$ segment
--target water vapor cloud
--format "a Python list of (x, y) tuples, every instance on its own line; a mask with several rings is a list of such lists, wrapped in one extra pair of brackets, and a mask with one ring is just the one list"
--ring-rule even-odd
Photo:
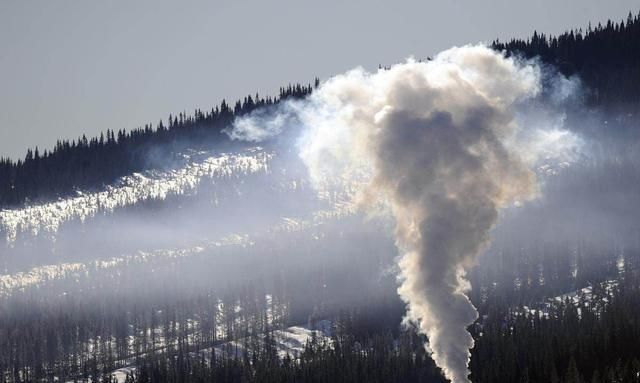
[(499, 220), (501, 210), (534, 199), (540, 193), (535, 169), (538, 162), (551, 151), (574, 149), (574, 136), (554, 125), (552, 134), (543, 129), (525, 134), (517, 116), (522, 106), (541, 97), (541, 69), (537, 64), (507, 57), (484, 46), (465, 46), (444, 51), (430, 61), (420, 62), (413, 60), (371, 73), (360, 67), (324, 82), (307, 100), (292, 101), (268, 115), (252, 115), (239, 119), (231, 131), (231, 137), (260, 142), (289, 128), (297, 132), (300, 155), (309, 169), (310, 177), (319, 185), (333, 179), (350, 179), (353, 174), (368, 174), (357, 200), (365, 209), (382, 207), (394, 217), (396, 243), (399, 250), (399, 294), (407, 305), (406, 320), (415, 323), (428, 338), (427, 350), (451, 382), (468, 382), (470, 350), (475, 343), (466, 328), (477, 319), (477, 312), (465, 293), (471, 288), (465, 276), (477, 257), (489, 244), (491, 231)]

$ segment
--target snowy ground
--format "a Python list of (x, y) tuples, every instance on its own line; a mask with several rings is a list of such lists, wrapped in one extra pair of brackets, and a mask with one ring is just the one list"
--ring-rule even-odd
[(512, 318), (523, 316), (537, 316), (541, 318), (548, 318), (553, 309), (562, 304), (568, 303), (574, 305), (577, 309), (579, 315), (581, 315), (582, 309), (594, 307), (601, 309), (608, 304), (612, 295), (615, 291), (618, 281), (614, 279), (599, 283), (593, 284), (583, 288), (553, 297), (547, 299), (537, 304), (536, 307), (523, 306), (522, 308), (516, 308), (511, 311)]
[[(239, 176), (263, 172), (270, 174), (274, 153), (267, 152), (260, 148), (255, 148), (232, 154), (200, 152), (187, 155), (182, 166), (173, 169), (132, 174), (98, 192), (78, 192), (76, 196), (49, 203), (30, 206), (25, 208), (0, 211), (0, 236), (6, 237), (8, 250), (17, 246), (14, 242), (19, 232), (28, 232), (37, 235), (45, 234), (60, 243), (63, 237), (57, 232), (65, 222), (90, 219), (99, 214), (109, 214), (120, 208), (125, 208), (149, 200), (162, 200), (173, 195), (188, 195), (204, 185), (203, 180), (220, 177)], [(295, 211), (290, 215), (277, 217), (274, 224), (266, 224), (255, 232), (207, 238), (182, 248), (139, 251), (128, 254), (109, 253), (104, 258), (42, 265), (37, 263), (14, 272), (5, 271), (5, 275), (0, 275), (0, 297), (6, 297), (17, 291), (47, 287), (47, 282), (65, 279), (76, 281), (82, 279), (91, 279), (99, 273), (118, 275), (125, 268), (133, 266), (178, 258), (197, 256), (217, 248), (229, 246), (252, 246), (256, 236), (272, 236), (284, 233), (298, 232), (353, 215), (358, 211), (352, 198), (361, 186), (355, 183), (340, 189), (333, 189), (331, 185), (317, 191), (317, 200), (323, 202), (304, 212)], [(297, 358), (303, 350), (306, 343), (314, 336), (321, 341), (331, 336), (331, 322), (319, 321), (312, 327), (299, 325), (273, 331), (274, 344), (279, 356)], [(241, 357), (253, 351), (246, 346), (257, 339), (240, 338), (230, 342), (221, 342), (225, 330), (220, 326), (218, 341), (215, 346), (194, 352), (210, 356), (213, 351), (217, 357)], [(137, 335), (133, 327), (129, 333), (131, 353), (115, 365), (121, 367), (111, 373), (120, 383), (134, 370), (132, 357), (135, 339)], [(161, 335), (140, 356), (173, 349), (174, 345), (166, 343)], [(212, 344), (195, 342), (196, 332), (191, 329), (197, 327), (199, 317), (185, 325), (189, 344)], [(323, 237), (322, 230), (310, 230), (316, 240)], [(276, 322), (273, 313), (267, 312), (268, 323)], [(298, 181), (293, 178), (288, 188), (298, 188)], [(90, 341), (85, 348), (91, 351), (93, 346)], [(271, 307), (269, 296), (267, 306)], [(273, 190), (278, 191), (279, 184)]]
[(117, 208), (133, 205), (145, 200), (156, 199), (164, 199), (170, 195), (180, 195), (194, 190), (203, 179), (227, 176), (234, 174), (249, 174), (267, 170), (269, 160), (273, 157), (273, 153), (268, 153), (258, 147), (234, 154), (201, 152), (185, 155), (185, 165), (175, 169), (160, 171), (148, 171), (123, 177), (102, 191), (91, 193), (78, 192), (76, 197), (64, 199), (49, 203), (31, 206), (21, 209), (0, 210), (0, 232), (5, 232), (8, 244), (14, 241), (18, 232), (27, 231), (37, 234), (42, 231), (55, 235), (60, 225), (67, 221), (77, 218), (81, 220), (94, 216), (100, 212), (111, 212)]
[[(322, 320), (315, 323), (313, 328), (301, 325), (289, 327), (283, 330), (276, 330), (273, 334), (274, 346), (281, 358), (288, 356), (294, 359), (298, 358), (303, 351), (306, 344), (311, 340), (315, 333), (316, 338), (320, 341), (328, 340), (331, 335), (331, 322), (327, 320)], [(191, 353), (191, 356), (197, 357), (204, 356), (205, 360), (210, 360), (214, 351), (216, 358), (234, 358), (238, 359), (243, 358), (246, 354), (250, 356), (252, 351), (249, 345), (251, 344), (249, 339), (242, 338), (230, 342), (226, 342), (218, 344), (212, 348), (208, 348)], [(128, 366), (117, 369), (111, 373), (112, 377), (116, 379), (118, 383), (125, 383), (126, 377), (136, 371), (134, 366)]]

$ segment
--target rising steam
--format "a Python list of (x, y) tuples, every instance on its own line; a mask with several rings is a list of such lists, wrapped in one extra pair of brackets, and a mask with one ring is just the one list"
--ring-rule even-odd
[(375, 73), (357, 69), (328, 80), (307, 100), (288, 103), (271, 116), (251, 115), (240, 120), (234, 126), (232, 137), (254, 141), (285, 130), (281, 123), (296, 120), (302, 128), (299, 141), (300, 151), (314, 181), (321, 183), (329, 179), (348, 179), (362, 169), (369, 175), (359, 195), (359, 202), (368, 207), (384, 206), (394, 216), (396, 243), (402, 254), (400, 258), (399, 294), (407, 304), (406, 319), (416, 324), (429, 340), (427, 347), (436, 363), (451, 382), (468, 382), (470, 350), (475, 343), (466, 328), (477, 319), (477, 311), (465, 294), (470, 286), (465, 276), (475, 259), (488, 245), (492, 228), (496, 225), (501, 209), (534, 198), (538, 189), (533, 165), (544, 145), (531, 141), (536, 134), (521, 134), (515, 117), (520, 106), (540, 94), (540, 69), (534, 64), (520, 62), (482, 46), (451, 48), (427, 62), (409, 61)]

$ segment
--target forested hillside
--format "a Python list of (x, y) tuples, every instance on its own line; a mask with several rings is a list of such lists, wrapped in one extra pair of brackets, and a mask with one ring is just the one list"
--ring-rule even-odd
[[(501, 306), (494, 297), (486, 320), (475, 328), (476, 346), (472, 352), (471, 367), (473, 382), (604, 383), (624, 382), (629, 383), (639, 382), (640, 358), (636, 345), (640, 329), (639, 312), (639, 276), (628, 274), (614, 291), (600, 291), (604, 298), (611, 302), (603, 306), (581, 298), (575, 304), (568, 299), (544, 311), (530, 313), (525, 310)], [(131, 382), (249, 382), (445, 382), (422, 349), (419, 337), (410, 329), (399, 335), (396, 342), (390, 333), (357, 337), (350, 333), (334, 335), (331, 348), (327, 342), (315, 341), (308, 343), (297, 364), (289, 359), (279, 362), (268, 346), (251, 361), (220, 358), (204, 358), (199, 354), (178, 353), (174, 359), (163, 356), (143, 362)], [(344, 326), (345, 322), (339, 321), (336, 326)], [(349, 323), (356, 328), (359, 323)]]
[[(240, 115), (318, 93), (319, 79), (313, 84), (284, 86), (277, 97), (248, 96), (232, 105), (225, 101), (207, 111), (184, 112), (134, 130), (110, 130), (99, 136), (59, 141), (53, 150), (30, 149), (23, 160), (0, 159), (0, 223), (8, 223), (0, 237), (0, 383), (71, 381), (116, 383), (187, 382), (438, 382), (447, 381), (429, 353), (429, 339), (405, 319), (408, 301), (398, 294), (398, 240), (390, 234), (395, 223), (383, 214), (363, 214), (355, 200), (358, 178), (341, 190), (314, 186), (297, 151), (267, 143), (264, 148), (244, 147), (221, 133)], [(624, 124), (602, 120), (624, 113), (626, 126), (634, 127), (634, 108), (640, 107), (640, 16), (552, 36), (536, 33), (528, 40), (495, 41), (492, 48), (528, 58), (536, 58), (566, 74), (582, 78), (587, 109), (567, 112), (566, 125), (579, 132), (578, 122), (587, 120), (605, 132), (589, 141), (592, 158), (563, 158), (532, 169), (540, 179), (541, 197), (500, 211), (500, 220), (491, 228), (491, 242), (465, 274), (471, 288), (465, 293), (479, 315), (463, 325), (473, 338), (469, 371), (473, 383), (603, 383), (640, 382), (640, 159), (637, 154), (638, 135), (605, 135)], [(128, 174), (148, 170), (139, 178), (158, 182), (131, 184), (90, 193), (37, 209), (14, 208), (101, 188)], [(166, 172), (154, 169), (178, 164), (178, 154), (202, 151)], [(457, 228), (448, 222), (435, 241)], [(419, 286), (433, 296), (430, 285)], [(164, 189), (159, 186), (191, 185)]]
[(640, 100), (640, 14), (634, 17), (630, 12), (627, 19), (619, 22), (609, 20), (605, 25), (589, 26), (585, 30), (579, 29), (566, 32), (558, 36), (549, 36), (535, 32), (529, 40), (513, 39), (505, 43), (496, 40), (492, 45), (495, 49), (521, 54), (528, 58), (539, 57), (545, 62), (555, 66), (566, 75), (578, 74), (587, 86), (587, 101), (592, 106), (602, 106), (614, 108), (637, 106)]
[[(311, 93), (313, 86), (296, 84), (281, 89), (277, 97), (246, 96), (232, 107), (224, 101), (209, 111), (196, 110), (190, 115), (184, 112), (153, 125), (149, 124), (129, 131), (122, 130), (109, 130), (97, 137), (58, 141), (53, 150), (29, 149), (24, 159), (16, 161), (6, 158), (0, 158), (0, 207), (16, 206), (31, 201), (45, 200), (68, 195), (75, 190), (96, 188), (113, 181), (120, 176), (152, 167), (154, 155), (171, 153), (189, 146), (212, 146), (227, 138), (219, 133), (237, 116), (248, 113), (255, 109), (271, 105), (291, 97), (301, 98)], [(495, 49), (505, 50), (510, 54), (521, 54), (528, 58), (539, 57), (545, 62), (553, 65), (567, 75), (578, 74), (587, 88), (586, 100), (591, 107), (632, 107), (640, 102), (640, 15), (634, 17), (630, 12), (626, 21), (615, 22), (610, 20), (604, 25), (588, 26), (586, 30), (572, 30), (557, 36), (549, 36), (535, 32), (529, 40), (514, 39), (507, 42), (494, 41), (492, 45)]]
[[(220, 105), (213, 108), (209, 111), (196, 110), (190, 115), (183, 111), (176, 116), (169, 116), (167, 123), (161, 120), (154, 126), (150, 124), (128, 131), (123, 129), (116, 131), (110, 130), (98, 137), (88, 138), (84, 135), (76, 140), (59, 140), (53, 150), (40, 152), (38, 148), (28, 150), (24, 160), (13, 161), (7, 158), (0, 158), (0, 207), (7, 207), (65, 196), (75, 191), (98, 188), (113, 181), (120, 176), (166, 164), (169, 155), (187, 148), (194, 149), (211, 148), (227, 140), (226, 136), (220, 132), (231, 123), (235, 117), (248, 113), (257, 108), (268, 107), (290, 98), (302, 98), (312, 92), (313, 86), (296, 84), (281, 88), (280, 93), (277, 97), (248, 96), (238, 101), (232, 107), (223, 100)], [(156, 157), (163, 161), (155, 161)]]

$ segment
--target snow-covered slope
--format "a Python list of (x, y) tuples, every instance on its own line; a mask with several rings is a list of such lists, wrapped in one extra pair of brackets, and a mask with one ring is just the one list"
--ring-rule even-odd
[(54, 202), (31, 206), (21, 209), (1, 210), (0, 215), (0, 232), (5, 233), (8, 243), (14, 242), (18, 232), (29, 231), (35, 234), (45, 231), (54, 235), (62, 223), (74, 219), (84, 220), (101, 212), (111, 212), (118, 208), (136, 204), (145, 200), (163, 199), (171, 195), (178, 195), (194, 191), (203, 179), (268, 171), (269, 160), (273, 157), (273, 153), (266, 152), (261, 148), (257, 147), (238, 153), (221, 153), (201, 152), (184, 155), (185, 164), (181, 167), (169, 170), (138, 173), (123, 177), (102, 191), (91, 193), (79, 193), (76, 197), (64, 199)]

